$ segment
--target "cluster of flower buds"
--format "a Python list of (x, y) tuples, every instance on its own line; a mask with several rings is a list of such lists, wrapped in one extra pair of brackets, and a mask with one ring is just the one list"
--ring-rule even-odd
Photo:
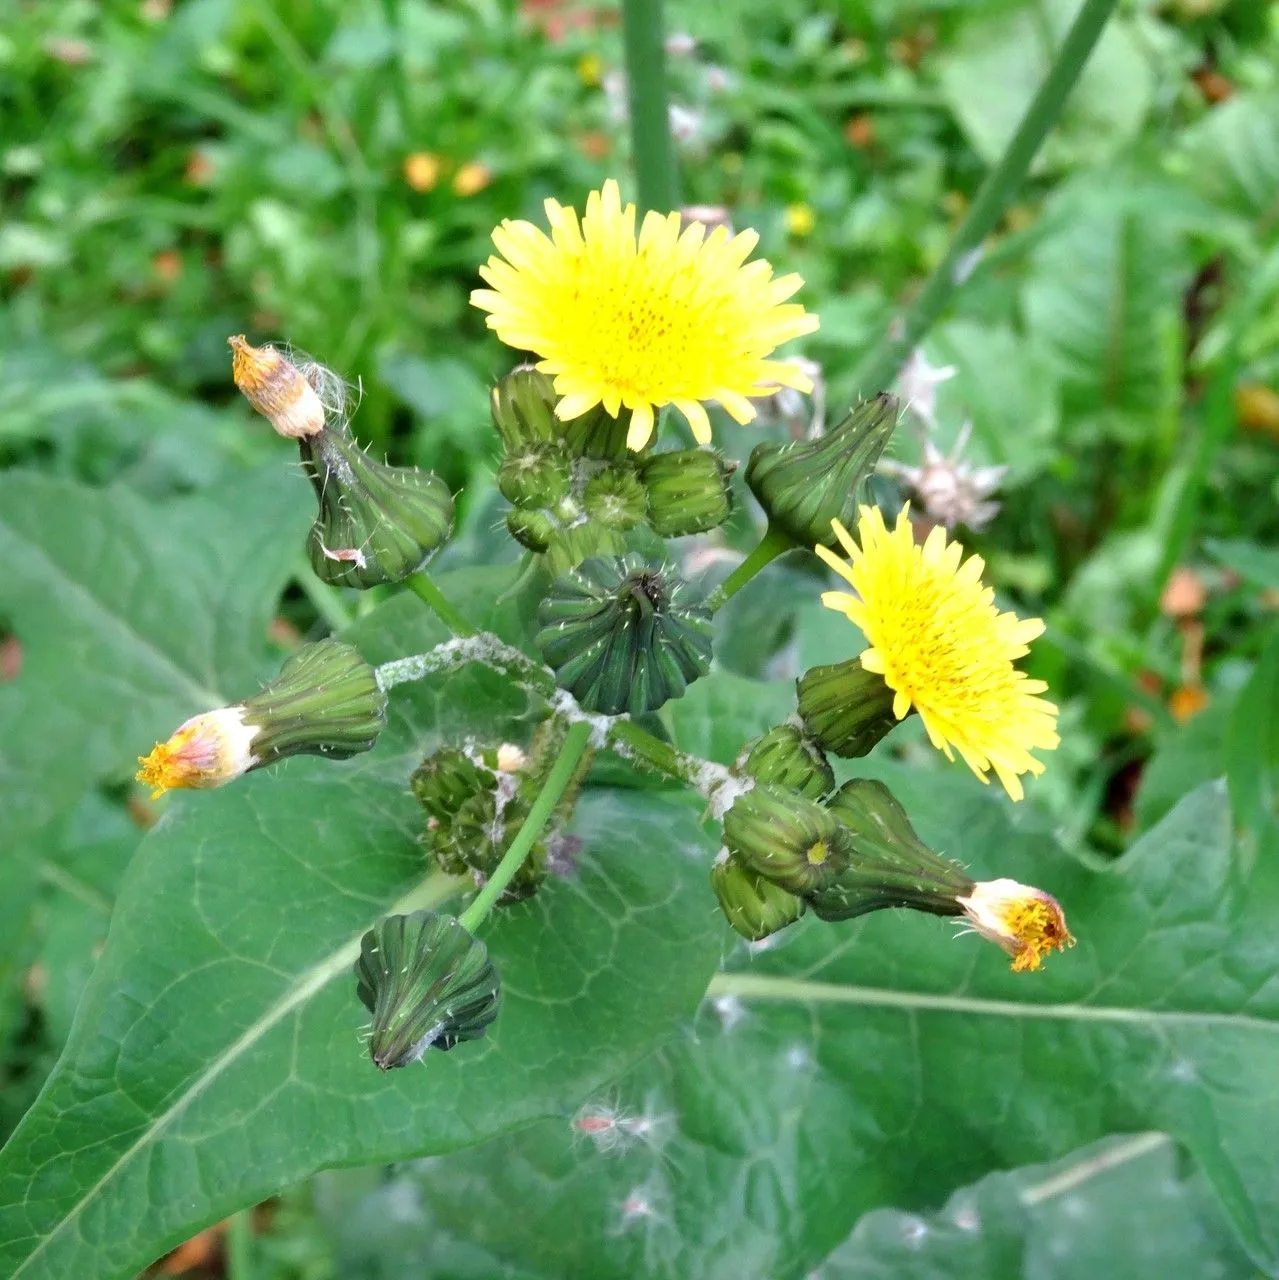
[(423, 911), (386, 917), (364, 935), (355, 969), (358, 997), (373, 1016), (368, 1048), (373, 1061), (382, 1071), (406, 1066), (420, 1059), (431, 1047), (446, 1052), (462, 1041), (482, 1037), (499, 1012), (501, 982), (484, 946), (455, 917)]
[(694, 448), (655, 454), (627, 449), (625, 419), (612, 417), (599, 409), (566, 423), (555, 417), (557, 398), (551, 379), (528, 366), (517, 368), (494, 388), (491, 398), (492, 418), (505, 450), (497, 476), (499, 490), (512, 505), (507, 517), (508, 531), (523, 547), (542, 556), (551, 574), (560, 574), (591, 557), (620, 555), (632, 545), (651, 551), (655, 540), (704, 532), (722, 525), (732, 511), (730, 466), (716, 451)]
[(241, 703), (191, 717), (139, 762), (138, 780), (152, 787), (154, 796), (179, 788), (207, 789), (224, 785), (248, 772), (295, 754), (313, 754), (339, 760), (371, 749), (385, 724), (386, 697), (373, 668), (349, 645), (331, 638), (302, 647), (286, 661), (277, 678)]
[(895, 722), (883, 681), (854, 662), (812, 669), (797, 681), (800, 714), (795, 721), (775, 727), (750, 744), (739, 759), (736, 771), (753, 782), (724, 815), (724, 847), (711, 870), (711, 883), (724, 915), (736, 932), (756, 942), (794, 923), (808, 910), (824, 921), (846, 920), (880, 909), (903, 907), (942, 916), (965, 916), (974, 930), (1004, 948), (1017, 971), (1037, 969), (1048, 952), (1073, 944), (1060, 907), (1050, 895), (1007, 879), (978, 883), (955, 863), (930, 849), (918, 838), (902, 806), (882, 782), (861, 778), (837, 788), (827, 751), (846, 757), (865, 756)]
[(918, 838), (902, 806), (881, 781), (859, 778), (832, 790), (829, 769), (818, 747), (794, 726), (781, 726), (755, 742), (741, 769), (757, 779), (754, 786), (738, 798), (723, 819), (725, 847), (711, 870), (712, 886), (729, 925), (746, 938), (755, 942), (795, 922), (807, 909), (823, 921), (842, 921), (886, 908), (906, 908), (941, 916), (965, 916), (972, 929), (1007, 951), (1015, 971), (1037, 970), (1048, 953), (1074, 944), (1059, 904), (1048, 894), (1008, 879), (976, 883), (959, 865), (930, 849)]
[[(527, 753), (511, 743), (489, 748), (474, 745), (441, 747), (425, 759), (411, 776), (411, 790), (426, 813), (422, 844), (445, 874), (472, 877), (482, 885), (496, 868), (529, 814), (561, 745), (566, 728), (561, 720), (551, 717), (540, 724)], [(534, 895), (546, 879), (556, 846), (564, 840), (560, 830), (570, 817), (591, 759), (589, 751), (579, 764), (545, 829), (496, 903), (506, 907)]]
[(361, 448), (350, 432), (340, 380), (322, 365), (296, 361), (271, 346), (254, 347), (241, 336), (229, 339), (233, 354), (233, 379), (252, 407), (268, 419), (278, 433), (298, 442), (302, 465), (315, 490), (319, 510), (308, 539), (308, 553), (314, 572), (324, 582), (361, 589), (401, 581), (423, 568), (450, 537), (455, 507), (448, 486), (431, 472), (379, 463)]

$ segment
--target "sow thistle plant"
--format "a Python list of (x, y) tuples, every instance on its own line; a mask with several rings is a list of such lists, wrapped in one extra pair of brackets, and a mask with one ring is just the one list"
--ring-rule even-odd
[[(455, 637), (431, 651), (372, 666), (339, 638), (302, 646), (270, 684), (238, 705), (197, 714), (140, 760), (139, 779), (155, 790), (216, 787), (295, 753), (344, 758), (375, 746), (393, 687), (481, 662), (533, 696), (542, 716), (527, 744), (461, 741), (434, 750), (405, 781), (422, 807), (421, 855), (475, 894), (459, 915), (425, 911), (385, 918), (363, 938), (355, 992), (372, 1017), (370, 1057), (386, 1070), (483, 1035), (500, 1010), (501, 982), (478, 932), (492, 909), (524, 902), (573, 851), (572, 810), (597, 752), (608, 748), (637, 768), (676, 778), (702, 795), (724, 836), (709, 888), (732, 929), (757, 942), (810, 915), (833, 924), (890, 907), (958, 918), (1006, 951), (1019, 972), (1073, 943), (1060, 906), (1048, 893), (1004, 878), (981, 883), (919, 839), (905, 810), (883, 783), (858, 776), (839, 785), (832, 759), (861, 760), (906, 717), (918, 714), (933, 745), (1021, 800), (1023, 776), (1044, 770), (1037, 753), (1057, 746), (1056, 708), (1015, 664), (1044, 625), (997, 609), (981, 563), (935, 527), (920, 545), (907, 510), (890, 526), (863, 494), (901, 412), (887, 393), (863, 402), (816, 439), (755, 447), (743, 478), (769, 520), (763, 540), (723, 585), (708, 593), (679, 576), (664, 553), (666, 539), (719, 528), (733, 512), (732, 468), (712, 446), (710, 403), (741, 424), (778, 388), (812, 389), (800, 366), (773, 353), (819, 323), (792, 299), (802, 283), (751, 257), (758, 238), (650, 212), (640, 224), (612, 181), (589, 197), (584, 214), (548, 200), (547, 231), (526, 222), (502, 222), (473, 300), (497, 335), (526, 358), (493, 388), (490, 414), (502, 448), (497, 484), (510, 505), (505, 525), (527, 557), (519, 592), (528, 652), (470, 626), (423, 571), (452, 533), (453, 498), (438, 476), (374, 461), (354, 439), (339, 377), (282, 350), (232, 337), (233, 378), (252, 406), (295, 444), (318, 503), (307, 554), (324, 582), (359, 589), (404, 581), (434, 609)], [(821, 596), (867, 639), (860, 655), (800, 675), (794, 716), (744, 745), (731, 770), (676, 750), (649, 716), (711, 670), (714, 613), (778, 553), (809, 548), (848, 586)], [(676, 409), (697, 443), (657, 447), (680, 432)]]

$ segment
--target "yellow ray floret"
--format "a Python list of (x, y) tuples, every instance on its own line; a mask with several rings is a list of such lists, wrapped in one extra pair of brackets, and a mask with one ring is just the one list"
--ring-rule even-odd
[(890, 532), (877, 508), (861, 508), (857, 544), (838, 521), (832, 523), (849, 561), (820, 546), (816, 551), (856, 592), (826, 592), (822, 603), (845, 614), (862, 631), (869, 645), (860, 656), (864, 669), (880, 674), (895, 695), (893, 713), (900, 719), (917, 709), (932, 743), (951, 759), (956, 751), (984, 782), (992, 769), (1014, 801), (1024, 796), (1019, 774), (1041, 774), (1045, 766), (1030, 751), (1057, 747), (1056, 706), (1038, 696), (1048, 687), (1012, 666), (1044, 628), (1042, 621), (996, 610), (991, 589), (981, 585), (982, 559), (974, 555), (961, 564), (962, 546), (947, 542), (944, 529), (934, 527), (923, 546), (916, 545), (906, 510)]
[(775, 279), (767, 261), (745, 262), (759, 241), (753, 230), (732, 235), (722, 226), (710, 232), (698, 222), (682, 227), (679, 214), (646, 213), (637, 238), (635, 205), (622, 206), (616, 181), (589, 195), (584, 217), (553, 200), (545, 202), (550, 236), (529, 222), (505, 220), (492, 234), (497, 252), (479, 272), (490, 288), (473, 291), (472, 304), (489, 313), (487, 323), (504, 343), (541, 356), (537, 368), (553, 377), (561, 420), (575, 419), (600, 404), (615, 418), (624, 406), (632, 414), (627, 444), (638, 450), (652, 437), (656, 410), (670, 403), (683, 412), (699, 442), (710, 441), (710, 425), (703, 402), (716, 401), (740, 424), (757, 414), (750, 397), (770, 395), (783, 386), (811, 392), (811, 380), (792, 364), (768, 358), (779, 345), (817, 328), (818, 319), (788, 300), (803, 284), (796, 274)]

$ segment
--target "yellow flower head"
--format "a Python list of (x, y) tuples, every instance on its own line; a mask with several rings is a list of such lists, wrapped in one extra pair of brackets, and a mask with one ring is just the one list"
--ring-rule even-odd
[(1043, 622), (997, 611), (991, 589), (981, 585), (982, 559), (972, 555), (961, 566), (962, 546), (948, 542), (941, 526), (933, 529), (923, 546), (916, 545), (906, 510), (889, 532), (878, 509), (862, 506), (858, 527), (859, 547), (837, 520), (832, 527), (849, 558), (847, 563), (821, 545), (815, 551), (852, 586), (856, 594), (829, 591), (821, 597), (825, 606), (844, 613), (864, 634), (869, 644), (860, 657), (864, 669), (881, 675), (895, 695), (893, 710), (898, 719), (917, 709), (933, 744), (953, 760), (952, 747), (984, 782), (992, 769), (1014, 801), (1023, 797), (1020, 773), (1042, 774), (1044, 765), (1029, 752), (1057, 747), (1056, 706), (1037, 696), (1048, 687), (1015, 669), (1012, 661), (1028, 652), (1028, 643), (1043, 632)]
[(135, 779), (153, 788), (152, 799), (170, 789), (218, 787), (239, 777), (259, 762), (250, 749), (259, 727), (244, 722), (241, 707), (226, 707), (193, 717), (182, 724), (167, 741), (156, 745), (147, 756), (138, 758), (140, 767)]
[(974, 931), (1000, 946), (1011, 958), (1014, 973), (1040, 969), (1044, 957), (1052, 951), (1060, 951), (1075, 944), (1075, 940), (1068, 930), (1063, 911), (1055, 898), (1041, 890), (1005, 878), (976, 884), (971, 894), (957, 899)]
[(816, 329), (818, 320), (788, 300), (803, 284), (797, 274), (774, 279), (767, 261), (745, 262), (758, 243), (757, 233), (681, 224), (680, 214), (646, 213), (637, 238), (635, 205), (622, 206), (616, 181), (589, 195), (584, 217), (552, 200), (546, 202), (550, 236), (528, 222), (506, 220), (492, 232), (497, 252), (479, 272), (490, 288), (473, 291), (472, 304), (489, 313), (487, 323), (505, 344), (540, 355), (539, 370), (554, 377), (558, 418), (571, 421), (600, 404), (615, 418), (623, 406), (631, 411), (628, 446), (640, 450), (653, 434), (656, 409), (672, 403), (686, 416), (699, 443), (710, 441), (712, 431), (702, 401), (718, 401), (738, 423), (747, 423), (757, 415), (750, 398), (771, 395), (782, 386), (811, 392), (812, 382), (793, 364), (767, 358), (778, 345)]

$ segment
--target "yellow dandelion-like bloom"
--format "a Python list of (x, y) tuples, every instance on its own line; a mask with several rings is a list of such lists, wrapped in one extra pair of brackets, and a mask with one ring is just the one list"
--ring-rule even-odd
[(527, 222), (506, 220), (492, 232), (497, 252), (479, 272), (490, 288), (474, 290), (471, 304), (489, 313), (487, 323), (507, 345), (541, 356), (538, 369), (554, 378), (560, 420), (573, 420), (600, 404), (615, 418), (624, 406), (631, 414), (627, 445), (640, 450), (653, 435), (656, 410), (671, 403), (685, 415), (699, 443), (711, 440), (710, 422), (702, 402), (717, 401), (739, 423), (751, 422), (757, 411), (751, 398), (774, 394), (782, 385), (808, 393), (813, 384), (794, 364), (768, 358), (777, 346), (817, 328), (818, 319), (788, 300), (803, 284), (797, 274), (776, 278), (766, 260), (746, 261), (759, 242), (755, 232), (683, 224), (679, 214), (646, 213), (637, 237), (635, 205), (622, 206), (616, 181), (589, 195), (584, 216), (550, 199), (545, 204), (551, 235)]
[(857, 545), (837, 520), (832, 527), (848, 557), (847, 563), (821, 545), (816, 553), (852, 586), (856, 594), (826, 592), (821, 599), (826, 606), (845, 614), (864, 633), (869, 645), (860, 657), (864, 669), (880, 674), (895, 695), (893, 709), (899, 720), (913, 708), (920, 714), (932, 744), (953, 760), (952, 747), (984, 782), (992, 769), (1014, 801), (1024, 797), (1018, 774), (1041, 774), (1045, 766), (1030, 751), (1057, 747), (1056, 706), (1037, 696), (1048, 687), (1015, 669), (1013, 661), (1027, 653), (1029, 642), (1044, 631), (1043, 621), (996, 610), (992, 589), (982, 586), (983, 559), (973, 555), (961, 564), (962, 546), (948, 542), (941, 526), (933, 529), (923, 546), (916, 545), (906, 510), (890, 532), (877, 508), (861, 507)]
[(137, 758), (140, 766), (135, 779), (152, 787), (152, 799), (157, 798), (167, 790), (181, 788), (207, 789), (220, 786), (241, 776), (259, 762), (252, 749), (253, 741), (260, 731), (258, 727), (245, 722), (242, 707), (222, 708), (190, 718), (179, 727), (166, 742), (157, 744), (147, 756)]

